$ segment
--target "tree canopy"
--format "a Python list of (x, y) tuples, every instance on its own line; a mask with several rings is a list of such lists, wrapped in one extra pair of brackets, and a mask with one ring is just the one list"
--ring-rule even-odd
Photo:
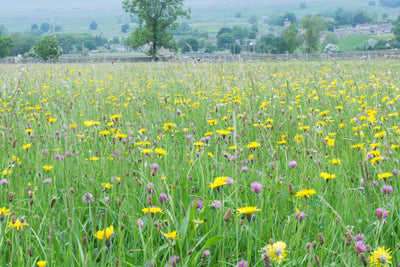
[(183, 0), (123, 0), (123, 8), (125, 11), (138, 17), (138, 26), (132, 33), (131, 38), (129, 38), (128, 43), (132, 48), (136, 49), (143, 45), (151, 43), (152, 47), (150, 51), (154, 62), (156, 60), (157, 50), (158, 47), (162, 47), (170, 49), (176, 49), (176, 45), (173, 41), (173, 30), (177, 28), (178, 24), (177, 22), (178, 18), (183, 17), (189, 18), (190, 14), (190, 9), (186, 10), (183, 9)]
[(8, 36), (4, 36), (3, 37), (2, 32), (0, 29), (0, 58), (2, 58), (8, 56), (10, 52), (11, 47), (12, 49), (13, 43), (12, 38)]

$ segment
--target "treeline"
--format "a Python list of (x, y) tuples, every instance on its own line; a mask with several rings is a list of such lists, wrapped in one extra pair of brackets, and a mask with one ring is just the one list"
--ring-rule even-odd
[[(109, 48), (110, 44), (120, 44), (120, 40), (117, 36), (110, 40), (101, 36), (94, 36), (90, 34), (84, 33), (69, 33), (63, 34), (57, 33), (53, 35), (56, 36), (58, 40), (58, 45), (62, 50), (63, 54), (74, 53), (83, 53), (87, 51), (95, 50), (101, 47)], [(5, 49), (6, 45), (8, 47), (7, 51), (0, 55), (0, 57), (21, 55), (25, 57), (33, 57), (37, 56), (33, 50), (34, 45), (43, 38), (32, 34), (26, 35), (18, 32), (16, 33), (12, 33), (6, 36), (0, 33), (0, 40), (7, 38), (7, 44), (5, 43), (1, 46)]]

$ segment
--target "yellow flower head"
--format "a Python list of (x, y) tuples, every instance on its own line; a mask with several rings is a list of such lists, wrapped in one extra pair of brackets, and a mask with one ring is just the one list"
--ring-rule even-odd
[(150, 149), (143, 149), (142, 152), (143, 153), (147, 155), (151, 154), (153, 151)]
[(321, 172), (320, 175), (322, 177), (326, 180), (336, 178), (336, 175), (334, 174), (330, 174), (325, 172)]
[(216, 133), (221, 134), (219, 135), (225, 136), (231, 133), (230, 131), (226, 130), (217, 130)]
[(33, 144), (26, 144), (21, 147), (25, 150), (29, 149), (32, 145)]
[(204, 143), (202, 142), (195, 142), (194, 145), (200, 147), (200, 146), (204, 146)]
[(260, 143), (256, 142), (252, 142), (246, 146), (248, 147), (246, 148), (254, 149), (260, 146)]
[(164, 233), (164, 235), (166, 238), (175, 239), (178, 237), (177, 231), (175, 231), (168, 233)]
[(308, 198), (312, 195), (316, 194), (316, 191), (313, 189), (304, 189), (302, 190), (298, 192), (297, 192), (295, 196), (299, 198), (299, 199), (304, 196), (304, 197)]
[(255, 212), (258, 211), (259, 211), (261, 210), (256, 208), (258, 207), (242, 207), (244, 208), (239, 208), (237, 209), (238, 215), (239, 217), (242, 214), (246, 215), (250, 215)]
[(386, 179), (394, 175), (390, 174), (392, 173), (387, 172), (386, 173), (378, 174), (378, 176), (379, 180), (384, 179)]
[(18, 232), (20, 229), (23, 230), (23, 226), (25, 226), (29, 225), (24, 222), (19, 221), (19, 219), (18, 219), (14, 222), (16, 223), (8, 222), (8, 227), (12, 227), (16, 229)]
[(150, 212), (152, 214), (160, 213), (163, 214), (163, 212), (161, 208), (159, 207), (153, 207), (149, 208), (143, 208), (142, 211), (145, 215), (146, 214)]
[(377, 251), (372, 252), (372, 254), (370, 257), (370, 262), (371, 266), (376, 266), (380, 267), (383, 266), (387, 266), (392, 263), (390, 260), (393, 257), (389, 255), (392, 253), (389, 247), (386, 251), (384, 245), (383, 247), (379, 247), (378, 246)]
[(164, 149), (158, 148), (157, 147), (154, 151), (160, 156), (162, 155), (166, 155), (167, 153)]
[(42, 167), (44, 170), (49, 171), (54, 167), (47, 165), (46, 165)]
[(270, 257), (278, 263), (282, 262), (280, 261), (285, 261), (286, 253), (290, 251), (285, 250), (286, 246), (287, 246), (285, 242), (279, 241), (275, 243), (271, 245), (271, 244), (263, 248), (269, 255)]
[(214, 182), (209, 184), (209, 187), (212, 188), (217, 188), (222, 186), (226, 184), (227, 184), (225, 180), (229, 177), (216, 177), (214, 180)]
[(48, 263), (45, 261), (38, 261), (37, 264), (39, 267), (43, 267)]
[(108, 227), (105, 230), (99, 231), (95, 234), (93, 235), (100, 240), (104, 240), (105, 237), (107, 241), (108, 239), (109, 241), (109, 239), (112, 235), (115, 232), (113, 231), (114, 227), (112, 226)]
[(96, 161), (100, 159), (97, 157), (91, 157), (90, 160), (92, 161)]
[(9, 214), (9, 209), (7, 209), (4, 207), (2, 208), (0, 208), (0, 215), (5, 216)]

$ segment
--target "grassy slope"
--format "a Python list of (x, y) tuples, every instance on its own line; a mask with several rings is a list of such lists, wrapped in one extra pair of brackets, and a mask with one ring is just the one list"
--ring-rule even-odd
[(344, 37), (340, 39), (339, 38), (338, 45), (339, 47), (341, 52), (353, 51), (355, 50), (362, 49), (364, 45), (363, 45), (365, 41), (366, 41), (371, 38), (370, 37), (361, 35), (352, 35)]
[[(61, 3), (54, 4), (54, 1), (47, 0), (35, 1), (17, 0), (11, 1), (0, 1), (0, 25), (4, 24), (11, 32), (16, 31), (25, 32), (30, 30), (30, 26), (35, 23), (49, 22), (54, 25), (59, 24), (63, 25), (63, 32), (88, 32), (97, 35), (101, 34), (106, 37), (121, 36), (121, 25), (130, 21), (128, 14), (122, 10), (121, 0), (88, 0), (80, 3), (74, 0), (65, 0)], [(343, 7), (347, 9), (359, 9), (378, 14), (387, 13), (391, 16), (396, 17), (400, 9), (389, 9), (381, 7), (368, 7), (369, 0), (356, 0), (352, 1), (336, 0), (304, 0), (309, 8), (303, 10), (299, 9), (299, 0), (293, 0), (272, 1), (256, 0), (251, 1), (245, 0), (234, 1), (222, 0), (212, 1), (208, 0), (187, 0), (184, 4), (192, 9), (192, 17), (190, 23), (195, 27), (205, 31), (214, 32), (224, 25), (239, 25), (247, 23), (247, 18), (253, 15), (258, 15), (261, 19), (288, 11), (295, 12), (299, 18), (311, 14), (325, 14), (332, 11), (338, 7)], [(96, 21), (99, 26), (98, 30), (94, 31), (89, 30), (90, 21)], [(242, 19), (233, 19), (236, 12), (242, 12)]]

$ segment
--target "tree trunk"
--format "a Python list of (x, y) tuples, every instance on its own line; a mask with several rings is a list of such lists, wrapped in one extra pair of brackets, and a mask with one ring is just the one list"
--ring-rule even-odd
[(152, 55), (152, 60), (154, 63), (157, 59), (156, 60), (157, 48), (157, 43), (155, 42), (153, 42)]

